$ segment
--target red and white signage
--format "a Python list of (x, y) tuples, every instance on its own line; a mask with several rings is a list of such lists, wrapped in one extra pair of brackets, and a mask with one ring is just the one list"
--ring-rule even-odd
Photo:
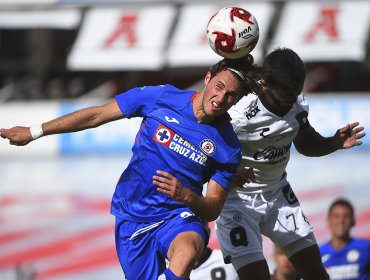
[(68, 59), (68, 67), (73, 70), (124, 70), (128, 69), (139, 70), (157, 70), (161, 68), (164, 62), (164, 51), (176, 11), (173, 5), (151, 6), (150, 7), (142, 6), (130, 6), (123, 8), (98, 8), (89, 10), (86, 15), (85, 19), (72, 50)]
[(353, 1), (318, 2), (310, 1), (301, 1), (286, 3), (286, 6), (281, 15), (280, 21), (274, 37), (269, 47), (270, 51), (277, 47), (289, 47), (296, 51), (304, 61), (328, 61), (341, 60), (362, 61), (366, 55), (366, 49), (367, 37), (370, 25), (370, 1)]
[[(192, 4), (190, 5), (184, 5), (181, 10), (178, 23), (172, 39), (170, 42), (170, 47), (168, 51), (168, 62), (169, 66), (176, 67), (203, 66), (210, 66), (223, 58), (215, 53), (208, 44), (206, 33), (207, 24), (212, 15), (223, 7), (215, 4)], [(256, 47), (251, 53), (254, 57), (256, 62), (262, 58), (263, 52), (263, 47), (272, 16), (273, 6), (271, 3), (263, 2), (255, 3), (246, 3), (234, 4), (231, 6), (236, 6), (247, 10), (253, 14), (257, 20), (260, 30), (260, 34), (259, 41)]]

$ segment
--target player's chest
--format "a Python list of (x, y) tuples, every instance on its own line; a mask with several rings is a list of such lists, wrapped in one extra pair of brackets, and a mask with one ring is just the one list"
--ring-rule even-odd
[[(154, 119), (148, 118), (145, 122), (140, 136), (141, 138), (141, 145), (144, 145), (146, 150), (154, 154), (160, 155), (174, 161), (185, 161), (196, 165), (203, 166), (207, 166), (208, 157), (202, 152), (200, 148), (191, 143), (186, 136), (188, 132), (180, 128), (176, 132), (168, 126)], [(212, 149), (212, 144), (208, 144), (211, 146), (207, 149)]]

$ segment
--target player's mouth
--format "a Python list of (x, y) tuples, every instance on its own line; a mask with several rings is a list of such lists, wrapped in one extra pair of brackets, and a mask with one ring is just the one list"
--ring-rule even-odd
[(214, 109), (219, 110), (217, 109), (221, 109), (221, 107), (217, 102), (213, 101), (212, 104)]

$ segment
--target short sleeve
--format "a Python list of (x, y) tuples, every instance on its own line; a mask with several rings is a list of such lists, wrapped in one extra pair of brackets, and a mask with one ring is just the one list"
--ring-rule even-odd
[(297, 101), (301, 109), (301, 112), (295, 116), (300, 126), (300, 128), (307, 128), (309, 125), (308, 115), (309, 109), (309, 104), (307, 99), (303, 93), (302, 93), (298, 96), (298, 100)]
[(165, 86), (143, 86), (145, 87), (140, 87), (132, 89), (117, 95), (115, 97), (121, 111), (126, 118), (137, 117), (141, 117), (145, 116), (152, 111), (155, 105), (165, 89)]
[[(230, 184), (232, 180), (233, 176), (236, 172), (239, 165), (240, 164), (218, 164), (216, 172), (211, 176), (211, 180), (215, 181), (225, 189), (228, 191), (230, 190)], [(240, 155), (240, 161), (241, 159), (241, 153)]]

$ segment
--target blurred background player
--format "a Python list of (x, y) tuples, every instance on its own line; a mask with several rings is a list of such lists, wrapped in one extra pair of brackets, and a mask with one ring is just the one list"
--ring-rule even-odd
[[(104, 105), (89, 107), (60, 117), (36, 126), (29, 127), (19, 126), (0, 130), (0, 136), (13, 145), (22, 146), (45, 135), (49, 135), (80, 131), (124, 118), (143, 117), (142, 125), (137, 135), (137, 140), (134, 145), (132, 158), (119, 179), (112, 199), (111, 212), (116, 218), (115, 236), (117, 253), (125, 275), (129, 280), (138, 279), (187, 279), (194, 265), (208, 243), (208, 235), (203, 220), (212, 221), (218, 217), (228, 192), (232, 178), (240, 162), (241, 147), (230, 123), (230, 119), (227, 112), (247, 90), (246, 76), (253, 67), (253, 57), (249, 55), (246, 59), (234, 60), (223, 60), (212, 66), (204, 78), (204, 86), (200, 92), (192, 90), (180, 90), (171, 85), (155, 86), (146, 86), (129, 90), (116, 96), (114, 100)], [(203, 186), (207, 182), (207, 194), (202, 196)], [(171, 262), (166, 270), (165, 258)]]
[[(233, 182), (234, 188), (230, 191), (220, 216), (217, 220), (216, 230), (226, 262), (232, 262), (237, 271), (240, 279), (252, 279), (265, 280), (270, 279), (269, 269), (263, 253), (262, 234), (268, 237), (283, 250), (302, 277), (307, 280), (322, 280), (329, 278), (321, 262), (320, 252), (311, 226), (302, 211), (300, 204), (287, 179), (286, 168), (290, 158), (290, 150), (292, 143), (301, 154), (314, 157), (323, 156), (338, 150), (350, 148), (363, 144), (358, 140), (366, 135), (357, 121), (337, 130), (333, 137), (322, 137), (308, 122), (308, 103), (302, 92), (305, 79), (305, 64), (293, 50), (286, 48), (278, 48), (268, 54), (263, 63), (261, 79), (257, 81), (261, 87), (255, 93), (246, 95), (234, 106), (229, 111), (234, 128), (243, 146), (242, 162)], [(243, 181), (245, 176), (252, 170), (255, 176), (253, 181)]]
[[(199, 259), (190, 275), (190, 280), (239, 280), (237, 273), (232, 264), (225, 264), (221, 250), (217, 249), (213, 249), (208, 246), (204, 251), (202, 255)], [(210, 234), (210, 223), (207, 224), (208, 231)]]
[(287, 257), (281, 249), (275, 245), (273, 257), (273, 259), (275, 263), (275, 267), (274, 272), (271, 276), (271, 280), (300, 280), (301, 278)]
[(327, 242), (321, 245), (320, 248), (323, 263), (329, 274), (332, 280), (370, 280), (370, 240), (361, 239), (352, 237), (350, 232), (355, 225), (355, 214), (353, 205), (347, 200), (343, 198), (336, 199), (338, 200), (333, 201), (329, 208), (327, 219), (328, 226), (331, 234), (331, 239)]

